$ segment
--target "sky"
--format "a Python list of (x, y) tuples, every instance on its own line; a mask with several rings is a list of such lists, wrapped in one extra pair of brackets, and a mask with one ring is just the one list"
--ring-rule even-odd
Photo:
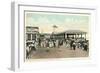
[(28, 26), (39, 27), (39, 32), (42, 33), (42, 32), (45, 33), (52, 33), (53, 31), (53, 25), (57, 25), (55, 26), (59, 27), (55, 29), (55, 32), (60, 32), (68, 30), (72, 30), (70, 29), (75, 30), (80, 30), (84, 31), (88, 33), (89, 31), (89, 15), (87, 14), (77, 14), (63, 13), (56, 13), (42, 12), (25, 12), (25, 26)]

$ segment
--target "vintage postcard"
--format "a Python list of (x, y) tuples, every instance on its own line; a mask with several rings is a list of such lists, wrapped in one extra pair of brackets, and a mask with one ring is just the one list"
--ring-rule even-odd
[(24, 41), (25, 57), (26, 60), (35, 59), (39, 59), (56, 58), (69, 58), (84, 57), (88, 57), (89, 55), (89, 26), (90, 14), (86, 13), (79, 13), (61, 12), (57, 12), (35, 11), (25, 11), (24, 14), (24, 19), (25, 25), (24, 29), (25, 39)]
[(94, 43), (95, 34), (96, 8), (88, 7), (84, 6), (70, 5), (63, 7), (63, 5), (54, 6), (50, 5), (34, 5), (34, 3), (27, 3), (13, 2), (11, 8), (11, 40), (11, 69), (15, 71), (22, 70), (28, 70), (33, 69), (31, 70), (46, 68), (55, 67), (53, 66), (59, 67), (63, 66), (64, 67), (74, 66), (75, 67), (78, 65), (83, 66), (81, 65), (85, 66), (93, 64), (94, 66), (96, 59), (97, 55), (96, 54), (95, 41)]

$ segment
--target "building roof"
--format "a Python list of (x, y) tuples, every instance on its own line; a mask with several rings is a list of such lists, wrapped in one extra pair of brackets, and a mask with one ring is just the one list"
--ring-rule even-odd
[(74, 33), (79, 34), (83, 33), (82, 34), (88, 33), (80, 30), (68, 30), (64, 32), (68, 33), (72, 33), (73, 34)]
[(87, 32), (79, 30), (65, 30), (67, 31), (65, 31), (57, 33), (54, 34), (63, 34), (65, 33), (68, 34), (86, 34)]

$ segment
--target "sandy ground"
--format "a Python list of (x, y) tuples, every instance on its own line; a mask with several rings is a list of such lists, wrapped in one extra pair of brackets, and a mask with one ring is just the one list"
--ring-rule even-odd
[(75, 49), (77, 50), (72, 50), (63, 46), (62, 46), (58, 48), (41, 48), (36, 51), (32, 51), (30, 57), (30, 59), (36, 59), (49, 58), (68, 58), (81, 57), (88, 57), (89, 53), (88, 51), (85, 51), (81, 49), (77, 48)]

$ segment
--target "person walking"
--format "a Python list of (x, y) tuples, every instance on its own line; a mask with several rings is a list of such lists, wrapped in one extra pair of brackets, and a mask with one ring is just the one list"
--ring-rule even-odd
[(74, 51), (76, 48), (76, 43), (74, 41), (72, 45), (73, 49)]

